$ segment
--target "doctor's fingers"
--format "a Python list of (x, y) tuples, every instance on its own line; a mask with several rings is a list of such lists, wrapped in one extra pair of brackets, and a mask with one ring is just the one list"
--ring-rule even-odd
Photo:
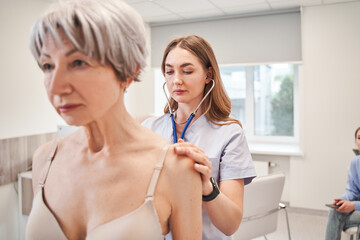
[(212, 164), (208, 157), (205, 153), (197, 152), (195, 152), (191, 151), (187, 153), (187, 156), (194, 160), (197, 164), (203, 165), (210, 169), (210, 173), (211, 172), (212, 166)]
[(185, 142), (181, 139), (179, 139), (178, 143), (175, 144), (176, 147), (185, 148), (196, 151), (200, 152), (204, 152), (204, 150), (197, 146), (189, 142)]
[(175, 147), (175, 153), (179, 155), (183, 155), (188, 157), (192, 159), (195, 163), (206, 166), (211, 170), (212, 166), (211, 162), (210, 162), (208, 157), (204, 152), (194, 151), (193, 150), (195, 149), (189, 149), (189, 147), (185, 148), (181, 148), (181, 150), (177, 150)]
[(196, 171), (200, 173), (202, 176), (202, 180), (203, 182), (208, 181), (209, 181), (209, 180), (211, 176), (211, 168), (210, 168), (207, 166), (196, 163), (195, 163), (194, 167)]
[(175, 146), (175, 150), (174, 150), (176, 154), (181, 155), (185, 155), (190, 156), (191, 153), (196, 153), (200, 155), (202, 155), (207, 158), (207, 156), (204, 152), (200, 151), (196, 148), (188, 146), (189, 147), (183, 147)]

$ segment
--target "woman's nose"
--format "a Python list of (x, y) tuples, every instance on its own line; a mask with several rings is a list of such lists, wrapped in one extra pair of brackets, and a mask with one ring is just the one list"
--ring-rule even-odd
[(66, 71), (60, 67), (56, 67), (52, 72), (48, 79), (46, 83), (47, 85), (46, 87), (49, 93), (58, 95), (71, 93), (71, 86), (69, 83), (69, 77)]
[(174, 77), (174, 84), (177, 85), (181, 85), (183, 82), (181, 78), (181, 76), (178, 76), (180, 75), (176, 73)]

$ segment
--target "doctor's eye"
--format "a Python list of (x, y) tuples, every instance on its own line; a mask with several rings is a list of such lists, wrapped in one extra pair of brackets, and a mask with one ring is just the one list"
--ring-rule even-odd
[(170, 70), (166, 71), (165, 72), (166, 75), (170, 75), (173, 74), (174, 71)]
[(184, 71), (184, 74), (192, 74), (192, 71)]

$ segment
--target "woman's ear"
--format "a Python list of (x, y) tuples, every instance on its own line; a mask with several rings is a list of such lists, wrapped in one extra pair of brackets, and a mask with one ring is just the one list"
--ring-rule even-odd
[(207, 72), (206, 79), (206, 84), (208, 84), (213, 78), (213, 72), (211, 67), (210, 66)]
[(126, 78), (125, 87), (125, 89), (129, 87), (134, 80), (136, 78), (140, 71), (140, 67), (137, 67), (137, 68), (134, 73), (134, 75)]

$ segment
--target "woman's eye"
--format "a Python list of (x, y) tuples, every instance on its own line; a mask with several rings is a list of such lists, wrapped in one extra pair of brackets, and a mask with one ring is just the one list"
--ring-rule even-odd
[(76, 60), (73, 62), (73, 66), (76, 67), (81, 67), (85, 65), (85, 62), (81, 60)]
[(191, 71), (184, 71), (184, 74), (191, 74), (193, 72)]
[(167, 71), (166, 70), (165, 74), (169, 75), (173, 73), (173, 71), (169, 71), (171, 70)]
[(51, 70), (52, 66), (50, 64), (46, 63), (42, 65), (43, 72), (44, 71), (46, 71)]

